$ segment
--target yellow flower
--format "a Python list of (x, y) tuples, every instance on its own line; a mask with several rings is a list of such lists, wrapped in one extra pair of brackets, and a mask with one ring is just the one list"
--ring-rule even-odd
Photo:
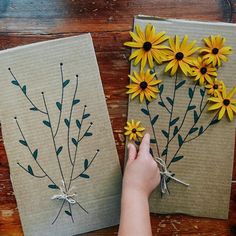
[(236, 92), (236, 86), (231, 90), (229, 94), (226, 94), (226, 87), (224, 84), (223, 87), (222, 93), (221, 95), (218, 91), (217, 93), (218, 95), (219, 96), (215, 97), (208, 98), (208, 100), (214, 103), (215, 103), (208, 108), (208, 110), (218, 110), (219, 113), (218, 116), (219, 121), (224, 115), (226, 111), (228, 116), (228, 117), (231, 122), (233, 119), (234, 113), (236, 113), (236, 108), (235, 103), (236, 105), (236, 99), (234, 99), (232, 98)]
[(165, 32), (162, 32), (156, 33), (154, 25), (148, 24), (145, 29), (145, 33), (144, 33), (139, 25), (135, 25), (136, 35), (134, 32), (130, 32), (130, 34), (134, 41), (132, 42), (125, 42), (124, 45), (127, 46), (137, 49), (130, 55), (129, 60), (135, 59), (133, 64), (136, 65), (141, 61), (141, 68), (143, 69), (148, 61), (150, 67), (153, 68), (154, 66), (153, 60), (160, 64), (163, 60), (164, 57), (165, 59), (165, 53), (166, 49), (170, 49), (166, 46), (161, 44), (169, 38), (165, 35)]
[(152, 98), (156, 99), (157, 97), (157, 95), (156, 95), (159, 91), (157, 87), (155, 86), (160, 83), (161, 83), (161, 80), (155, 78), (156, 73), (150, 73), (150, 69), (148, 69), (145, 73), (142, 69), (138, 74), (135, 70), (133, 74), (134, 75), (128, 75), (132, 82), (127, 86), (126, 86), (129, 90), (128, 89), (127, 94), (132, 94), (130, 99), (134, 99), (137, 95), (138, 96), (139, 94), (140, 102), (143, 102), (144, 98), (151, 102)]
[(224, 83), (223, 81), (219, 81), (216, 77), (213, 81), (212, 78), (205, 87), (208, 91), (207, 94), (212, 96), (217, 97), (218, 95), (218, 93), (216, 92), (222, 93)]
[(131, 121), (127, 121), (127, 126), (126, 126), (123, 128), (127, 131), (124, 134), (127, 136), (129, 136), (129, 139), (132, 140), (136, 141), (139, 137), (142, 138), (143, 136), (142, 132), (146, 129), (144, 128), (139, 124), (142, 122), (138, 121), (134, 121), (133, 118)]
[(170, 61), (167, 65), (165, 69), (165, 73), (166, 72), (170, 70), (172, 71), (170, 73), (172, 77), (176, 72), (179, 67), (185, 75), (190, 74), (191, 74), (192, 71), (189, 65), (194, 65), (195, 58), (191, 57), (192, 54), (196, 52), (199, 48), (195, 47), (196, 41), (192, 41), (191, 43), (188, 43), (188, 35), (185, 35), (181, 43), (180, 42), (178, 34), (177, 36), (176, 34), (175, 39), (171, 38), (169, 38), (169, 44), (171, 49), (168, 53), (167, 58), (168, 59), (164, 61)]
[(206, 38), (203, 39), (205, 43), (206, 47), (200, 49), (200, 52), (204, 54), (203, 59), (207, 61), (205, 62), (208, 64), (212, 63), (213, 66), (221, 66), (221, 60), (225, 62), (228, 60), (227, 56), (232, 53), (232, 48), (230, 47), (224, 47), (224, 46), (226, 39), (222, 37), (219, 35), (215, 36), (211, 35), (210, 37)]
[(211, 77), (216, 77), (217, 75), (216, 68), (214, 67), (210, 64), (207, 65), (205, 61), (200, 57), (198, 57), (197, 60), (194, 61), (194, 66), (192, 69), (192, 76), (195, 76), (194, 81), (199, 81), (200, 86), (202, 86), (206, 83), (204, 82), (208, 83), (212, 82), (212, 81)]

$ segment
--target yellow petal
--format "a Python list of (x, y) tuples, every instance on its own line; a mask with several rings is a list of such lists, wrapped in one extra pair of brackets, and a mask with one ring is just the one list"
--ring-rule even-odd
[(222, 106), (222, 107), (219, 113), (218, 118), (220, 121), (224, 115), (226, 110), (225, 106)]
[(145, 41), (145, 37), (143, 32), (140, 26), (137, 24), (135, 27), (135, 29), (138, 35), (141, 39), (143, 41)]
[(217, 103), (213, 105), (208, 108), (209, 111), (218, 109), (223, 106), (222, 105), (221, 103)]
[[(229, 99), (233, 97), (236, 92), (236, 85), (230, 92), (227, 96), (228, 99), (229, 97)], [(225, 87), (225, 86), (224, 85), (224, 87)]]
[(148, 61), (151, 69), (152, 68), (154, 67), (153, 61), (153, 58), (151, 52), (149, 51), (147, 55), (148, 55)]
[(231, 122), (233, 119), (233, 112), (231, 108), (229, 107), (231, 106), (227, 106), (226, 110), (227, 108), (227, 113), (230, 120)]
[(138, 37), (137, 34), (136, 34), (132, 32), (130, 32), (130, 34), (134, 41), (135, 40), (137, 42), (145, 43), (141, 40), (142, 39)]
[(141, 68), (144, 68), (147, 62), (147, 53), (144, 53), (144, 57), (143, 55), (141, 63)]
[(135, 48), (142, 48), (143, 44), (139, 42), (125, 42), (124, 45), (127, 46)]

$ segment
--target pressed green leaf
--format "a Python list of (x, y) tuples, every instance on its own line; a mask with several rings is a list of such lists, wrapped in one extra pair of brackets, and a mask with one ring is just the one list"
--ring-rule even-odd
[(163, 135), (167, 138), (169, 137), (169, 135), (167, 131), (163, 130), (162, 131)]
[(32, 154), (35, 160), (37, 159), (38, 155), (38, 149), (37, 149), (32, 153), (34, 154)]
[(172, 107), (173, 105), (173, 101), (170, 97), (166, 97), (167, 100)]
[(179, 134), (178, 135), (178, 140), (179, 146), (182, 146), (184, 141), (183, 140), (182, 136)]
[(45, 125), (48, 127), (51, 127), (51, 125), (49, 121), (44, 120), (43, 123)]
[(70, 216), (72, 216), (72, 215), (69, 211), (65, 210), (65, 213)]
[(135, 144), (139, 146), (141, 143), (141, 142), (137, 140), (136, 139)]
[(165, 107), (164, 103), (161, 101), (159, 101), (158, 104), (163, 107)]
[(12, 80), (11, 83), (14, 85), (19, 86), (19, 84), (16, 80)]
[(201, 87), (200, 92), (201, 96), (204, 97), (205, 93), (205, 89), (202, 89)]
[(161, 156), (165, 156), (167, 153), (167, 149), (168, 148), (164, 149), (161, 155)]
[(216, 118), (217, 119), (212, 120), (210, 124), (211, 125), (213, 125), (219, 122), (220, 121)]
[(151, 120), (151, 124), (154, 125), (159, 117), (159, 115), (157, 115)]
[(64, 88), (69, 84), (70, 80), (65, 80), (63, 83), (63, 88)]
[(30, 108), (31, 111), (37, 111), (39, 110), (35, 107)]
[(179, 119), (179, 117), (176, 118), (171, 121), (170, 122), (170, 126), (172, 126), (176, 124), (176, 123)]
[(54, 189), (58, 189), (60, 188), (56, 185), (54, 184), (50, 184), (49, 183), (48, 188)]
[(72, 142), (76, 147), (78, 144), (78, 143), (76, 139), (74, 138), (72, 138)]
[(198, 135), (201, 135), (202, 134), (204, 130), (203, 126), (201, 126), (199, 130)]
[(164, 89), (164, 85), (162, 83), (159, 87), (159, 93), (162, 94)]
[(175, 126), (173, 133), (174, 136), (178, 133), (179, 129), (178, 130), (178, 126)]
[(195, 109), (197, 107), (194, 105), (189, 105), (187, 109), (188, 109), (188, 111)]
[(57, 156), (60, 154), (63, 148), (63, 146), (60, 146), (57, 150), (56, 152)]
[(89, 178), (89, 175), (83, 173), (79, 175), (80, 177), (85, 178)]
[(81, 101), (79, 99), (75, 99), (74, 101), (73, 99), (73, 105), (75, 105), (79, 103)]
[(69, 129), (70, 123), (68, 119), (64, 119), (64, 122)]
[(29, 164), (28, 166), (28, 170), (29, 174), (32, 174), (30, 175), (34, 176), (34, 174), (31, 166)]
[(190, 129), (189, 134), (191, 134), (197, 131), (198, 129), (198, 127), (194, 127)]
[(94, 135), (90, 132), (87, 132), (83, 135), (86, 136), (91, 136)]
[(26, 141), (24, 140), (19, 140), (19, 141), (22, 145), (27, 146), (28, 145)]
[(156, 139), (150, 139), (150, 143), (154, 144), (157, 143)]
[(148, 116), (149, 115), (149, 111), (143, 108), (141, 110), (144, 114)]
[(79, 120), (76, 120), (76, 124), (79, 129), (81, 128), (81, 124)]
[(183, 80), (177, 84), (175, 88), (176, 90), (183, 86), (185, 84), (186, 80)]
[(85, 119), (89, 117), (91, 115), (88, 113), (83, 115), (83, 119)]
[(60, 102), (56, 102), (56, 104), (57, 108), (61, 111), (62, 108), (62, 104)]
[(88, 167), (89, 163), (88, 159), (85, 159), (84, 162), (84, 169), (86, 170)]
[(26, 95), (26, 86), (25, 84), (22, 88), (23, 93)]
[(182, 156), (175, 156), (172, 160), (171, 162), (176, 162), (182, 159), (184, 156), (180, 155)]
[(190, 99), (192, 99), (194, 94), (194, 92), (192, 88), (190, 86), (188, 93)]
[(196, 110), (194, 110), (194, 122), (196, 123), (198, 120), (198, 115)]

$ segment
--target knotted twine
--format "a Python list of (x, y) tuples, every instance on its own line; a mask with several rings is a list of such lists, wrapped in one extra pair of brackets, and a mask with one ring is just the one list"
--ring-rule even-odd
[(160, 167), (161, 165), (162, 170), (160, 171), (161, 177), (161, 181), (160, 185), (162, 194), (170, 193), (169, 192), (167, 184), (167, 181), (169, 178), (172, 179), (177, 182), (183, 185), (188, 187), (190, 185), (176, 178), (169, 172), (165, 162), (160, 158), (159, 157), (155, 157), (154, 159), (159, 165)]

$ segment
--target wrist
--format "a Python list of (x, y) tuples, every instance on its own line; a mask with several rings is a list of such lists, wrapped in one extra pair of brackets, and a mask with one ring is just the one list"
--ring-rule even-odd
[(149, 195), (143, 188), (139, 187), (129, 186), (126, 185), (122, 187), (122, 194), (125, 195), (126, 198), (127, 196), (133, 199), (138, 199), (147, 200), (148, 202)]

